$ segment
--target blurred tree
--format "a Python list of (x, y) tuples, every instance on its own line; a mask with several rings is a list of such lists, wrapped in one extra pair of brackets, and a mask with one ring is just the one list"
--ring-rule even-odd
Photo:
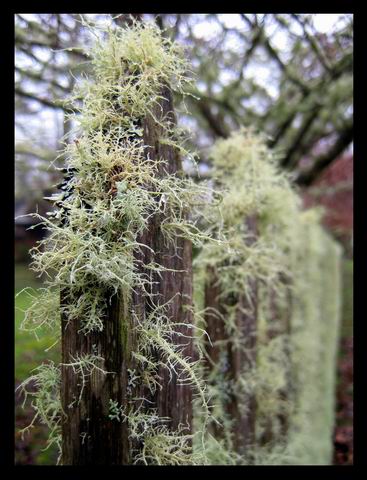
[(56, 160), (57, 153), (62, 147), (60, 140), (69, 131), (71, 126), (67, 117), (68, 107), (64, 102), (72, 90), (76, 79), (84, 72), (88, 71), (87, 57), (82, 52), (71, 48), (90, 41), (76, 15), (42, 14), (23, 15), (17, 14), (15, 18), (15, 75), (16, 115), (15, 119), (16, 135), (15, 157), (16, 163), (16, 194), (41, 197), (44, 190), (50, 188), (50, 182), (57, 183), (58, 173), (49, 168), (50, 161)]
[[(188, 43), (194, 69), (198, 79), (195, 93), (201, 100), (191, 99), (190, 106), (194, 110), (199, 129), (197, 135), (203, 137), (203, 129), (209, 134), (211, 140), (218, 136), (226, 137), (230, 131), (242, 125), (253, 126), (269, 135), (269, 145), (280, 150), (283, 166), (296, 171), (297, 182), (306, 186), (347, 147), (353, 139), (352, 94), (353, 45), (351, 16), (341, 16), (335, 26), (327, 33), (318, 32), (315, 25), (315, 15), (243, 15), (207, 15), (205, 20), (212, 28), (203, 28), (203, 16), (181, 15), (181, 31), (177, 33), (177, 19), (170, 31), (177, 36), (182, 36), (182, 41)], [(160, 24), (172, 22), (171, 16), (161, 16)]]
[[(196, 79), (195, 86), (186, 101), (191, 117), (183, 111), (180, 117), (181, 123), (190, 127), (196, 133), (192, 141), (199, 153), (199, 164), (204, 175), (210, 165), (205, 149), (218, 137), (225, 137), (241, 125), (252, 126), (268, 135), (270, 145), (279, 151), (282, 165), (295, 172), (296, 181), (306, 187), (350, 145), (353, 139), (353, 15), (339, 15), (333, 28), (320, 30), (323, 15), (297, 14), (133, 14), (138, 19), (155, 21), (166, 35), (179, 40), (186, 48)], [(29, 175), (42, 170), (60, 147), (60, 139), (70, 128), (68, 122), (64, 123), (69, 108), (63, 102), (71, 91), (76, 79), (88, 71), (88, 59), (79, 47), (91, 41), (90, 34), (83, 26), (77, 14), (17, 14), (15, 20), (16, 72), (15, 86), (16, 100), (16, 158), (18, 191), (32, 184)], [(101, 22), (112, 19), (110, 15), (86, 15), (90, 21)], [(114, 19), (116, 26), (131, 21), (130, 17), (125, 14)], [(45, 174), (42, 178), (49, 183), (49, 175)]]

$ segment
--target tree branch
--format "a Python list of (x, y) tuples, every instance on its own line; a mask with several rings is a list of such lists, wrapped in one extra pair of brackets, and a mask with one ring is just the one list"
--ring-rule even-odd
[(58, 102), (53, 102), (53, 101), (46, 98), (42, 98), (38, 97), (32, 93), (26, 92), (19, 87), (17, 85), (15, 88), (15, 93), (20, 96), (28, 99), (36, 101), (47, 107), (55, 109), (60, 109), (65, 111), (66, 112), (71, 112), (74, 111), (70, 108)]
[(295, 155), (299, 148), (301, 144), (304, 137), (307, 133), (316, 119), (319, 112), (322, 106), (322, 103), (315, 103), (309, 111), (304, 118), (303, 125), (299, 128), (291, 146), (288, 149), (284, 158), (282, 159), (281, 164), (284, 167), (292, 168), (296, 165), (299, 158)]
[[(293, 109), (289, 115), (280, 125), (277, 132), (274, 137), (269, 143), (269, 147), (274, 148), (275, 146), (284, 135), (293, 122), (294, 119), (298, 111), (298, 107)], [(335, 81), (346, 72), (350, 70), (352, 62), (347, 53), (346, 58), (343, 57), (337, 64), (332, 67), (331, 74), (332, 80)], [(320, 89), (320, 99), (326, 94), (325, 89), (328, 85), (326, 81), (325, 77), (321, 77), (320, 81), (313, 88), (307, 92), (301, 91), (301, 97), (297, 103), (299, 105), (307, 99), (312, 93), (318, 89)]]
[(65, 93), (69, 93), (70, 92), (70, 88), (60, 85), (56, 80), (52, 79), (47, 79), (43, 78), (41, 74), (37, 72), (30, 70), (25, 70), (17, 66), (15, 66), (15, 70), (22, 75), (31, 79), (37, 81), (43, 82), (53, 86), (64, 91)]
[(270, 55), (278, 64), (280, 68), (287, 77), (295, 84), (299, 87), (304, 94), (308, 94), (310, 91), (310, 87), (292, 72), (288, 65), (284, 64), (280, 58), (278, 53), (271, 44), (268, 38), (264, 34), (262, 38), (263, 40), (263, 44), (266, 49)]
[(333, 71), (326, 56), (321, 47), (317, 42), (313, 36), (309, 34), (305, 22), (300, 18), (299, 14), (291, 14), (292, 18), (294, 18), (297, 23), (302, 27), (305, 37), (316, 55), (321, 64), (329, 74)]
[(228, 130), (224, 124), (218, 117), (218, 116), (213, 114), (208, 103), (202, 100), (197, 101), (197, 105), (202, 114), (205, 118), (208, 124), (208, 125), (216, 136), (224, 137), (225, 138), (229, 136)]
[(336, 142), (332, 145), (328, 151), (315, 158), (313, 165), (309, 170), (305, 172), (301, 172), (296, 179), (297, 184), (304, 186), (309, 186), (320, 175), (323, 170), (331, 164), (333, 160), (339, 156), (349, 145), (353, 139), (353, 123), (354, 122), (350, 121), (344, 130), (340, 134)]

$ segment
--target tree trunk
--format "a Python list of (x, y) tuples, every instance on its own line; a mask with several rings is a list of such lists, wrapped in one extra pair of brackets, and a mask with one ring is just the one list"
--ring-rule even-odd
[[(172, 419), (169, 428), (176, 429), (181, 422), (187, 424), (187, 431), (191, 432), (192, 410), (192, 386), (179, 386), (175, 374), (169, 382), (169, 372), (163, 368), (159, 371), (161, 387), (153, 396), (141, 385), (132, 389), (129, 385), (129, 370), (137, 367), (132, 356), (137, 340), (134, 328), (133, 310), (141, 320), (152, 310), (152, 301), (150, 296), (138, 290), (127, 298), (122, 294), (113, 296), (102, 332), (87, 334), (79, 333), (80, 320), (67, 324), (66, 319), (62, 318), (62, 364), (71, 364), (78, 355), (95, 353), (104, 358), (103, 369), (111, 373), (104, 374), (95, 369), (85, 384), (79, 402), (80, 380), (70, 366), (62, 365), (62, 406), (66, 415), (62, 425), (62, 463), (75, 465), (100, 464), (108, 465), (133, 463), (133, 451), (141, 447), (128, 440), (128, 423), (109, 419), (109, 400), (116, 400), (127, 408), (135, 397), (144, 396), (142, 408), (149, 411), (155, 407), (160, 415)], [(192, 323), (192, 314), (184, 307), (192, 303), (191, 243), (183, 239), (177, 239), (177, 247), (167, 245), (160, 229), (164, 214), (150, 218), (148, 227), (138, 240), (152, 249), (144, 248), (135, 254), (137, 268), (145, 271), (144, 264), (155, 262), (167, 268), (180, 271), (146, 272), (153, 282), (152, 291), (155, 305), (161, 305), (170, 301), (166, 314), (173, 322)], [(155, 160), (164, 159), (169, 163), (165, 167), (168, 173), (181, 172), (181, 160), (176, 150), (170, 146), (160, 144), (161, 127), (151, 118), (146, 118), (143, 123), (144, 136), (143, 141), (147, 146), (145, 156)], [(175, 122), (171, 93), (168, 87), (164, 87), (161, 94), (164, 99), (155, 109), (154, 115), (161, 119), (165, 118)], [(184, 354), (192, 357), (192, 341), (175, 336), (176, 344), (185, 343)], [(188, 336), (192, 331), (181, 326), (176, 329)], [(158, 168), (160, 177), (166, 175), (162, 165)], [(64, 297), (62, 293), (61, 304)]]

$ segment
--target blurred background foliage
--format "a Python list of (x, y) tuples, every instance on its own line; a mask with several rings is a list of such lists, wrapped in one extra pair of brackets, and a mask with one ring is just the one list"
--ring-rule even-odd
[[(339, 402), (338, 424), (343, 430), (336, 431), (336, 463), (351, 463), (353, 458), (351, 434), (344, 431), (351, 426), (352, 378), (352, 357), (353, 277), (353, 150), (353, 16), (348, 14), (160, 14), (132, 14), (138, 20), (156, 22), (164, 35), (182, 44), (190, 63), (194, 82), (184, 108), (181, 98), (177, 98), (179, 124), (190, 130), (190, 146), (197, 151), (198, 171), (188, 171), (194, 178), (210, 176), (211, 163), (207, 150), (218, 137), (226, 137), (241, 126), (251, 127), (267, 136), (269, 146), (277, 150), (281, 166), (291, 171), (307, 205), (321, 205), (325, 208), (324, 224), (334, 236), (342, 242), (345, 250), (344, 274), (343, 347), (341, 351), (340, 388), (347, 394)], [(60, 179), (60, 172), (50, 168), (50, 161), (59, 166), (63, 165), (62, 138), (73, 126), (67, 116), (70, 111), (66, 101), (76, 81), (89, 73), (88, 59), (81, 47), (88, 45), (94, 40), (77, 14), (16, 14), (15, 20), (15, 208), (17, 217), (37, 210), (43, 214), (50, 208), (41, 198), (52, 193)], [(29, 408), (23, 411), (20, 407), (22, 399), (17, 397), (16, 414), (16, 464), (55, 463), (56, 453), (50, 450), (42, 451), (46, 444), (46, 433), (38, 425), (22, 440), (19, 431), (31, 418)], [(15, 320), (16, 334), (16, 383), (23, 381), (32, 369), (48, 356), (58, 357), (57, 346), (46, 355), (45, 350), (50, 344), (48, 337), (38, 341), (34, 336), (18, 330), (23, 314), (18, 309)], [(27, 268), (29, 248), (45, 233), (40, 229), (27, 230), (33, 223), (26, 217), (20, 217), (15, 222), (16, 292), (27, 286), (36, 287), (40, 285)], [(111, 22), (117, 26), (127, 24), (132, 20), (129, 15), (86, 14), (91, 22)], [(29, 298), (22, 292), (16, 299), (17, 308), (25, 309)]]

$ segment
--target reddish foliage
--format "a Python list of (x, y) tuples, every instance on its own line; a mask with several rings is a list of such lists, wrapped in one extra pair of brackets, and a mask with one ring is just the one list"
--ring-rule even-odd
[(339, 158), (328, 167), (312, 185), (310, 189), (303, 194), (305, 208), (319, 205), (325, 207), (325, 215), (323, 221), (324, 225), (329, 229), (349, 248), (350, 240), (353, 229), (353, 156), (349, 154)]
[(344, 156), (340, 157), (329, 166), (329, 168), (325, 169), (319, 177), (314, 183), (314, 185), (335, 185), (341, 182), (353, 181), (353, 158), (352, 153)]
[(339, 380), (337, 392), (337, 403), (336, 426), (334, 436), (334, 464), (341, 465), (352, 465), (353, 463), (353, 374), (353, 337), (342, 339), (341, 352), (338, 368), (338, 376)]

